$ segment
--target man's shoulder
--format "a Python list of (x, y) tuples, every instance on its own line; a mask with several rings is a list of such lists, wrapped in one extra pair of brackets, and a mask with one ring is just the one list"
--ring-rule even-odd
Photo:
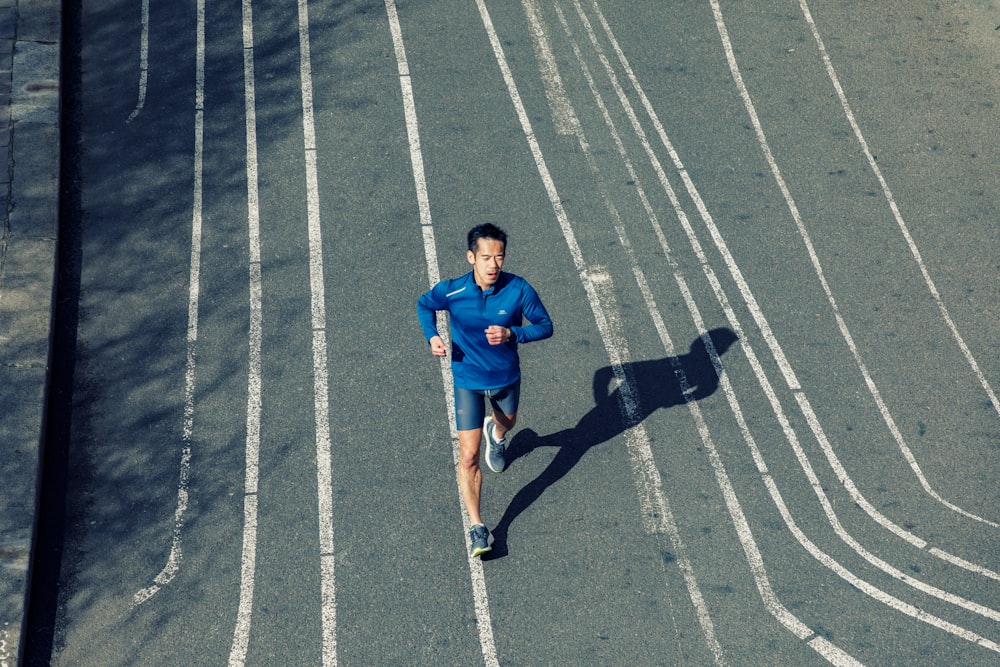
[(530, 283), (523, 277), (515, 274), (503, 272), (506, 279), (504, 287), (512, 293), (524, 295), (537, 295), (536, 291)]
[(461, 276), (443, 279), (436, 285), (436, 289), (443, 291), (447, 297), (460, 292), (467, 288), (472, 278), (471, 272)]
[(469, 279), (469, 274), (465, 274), (460, 276), (455, 276), (451, 278), (443, 278), (434, 286), (440, 289), (450, 289), (456, 285), (460, 287)]
[(505, 286), (509, 286), (514, 288), (521, 289), (529, 285), (526, 279), (518, 275), (504, 271), (501, 275)]

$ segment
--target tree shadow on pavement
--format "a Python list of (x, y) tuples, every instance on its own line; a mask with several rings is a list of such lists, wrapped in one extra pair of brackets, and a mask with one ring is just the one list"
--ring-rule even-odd
[[(507, 451), (507, 465), (540, 447), (556, 447), (557, 451), (551, 463), (533, 480), (527, 484), (514, 496), (497, 525), (492, 531), (495, 541), (493, 551), (483, 558), (493, 559), (505, 556), (507, 533), (514, 520), (540, 498), (546, 490), (568, 474), (590, 449), (614, 438), (642, 422), (655, 411), (702, 399), (712, 395), (718, 387), (719, 377), (713, 365), (704, 337), (700, 337), (691, 344), (688, 354), (623, 364), (623, 371), (629, 385), (622, 384), (609, 393), (610, 386), (615, 377), (612, 367), (606, 366), (595, 372), (593, 384), (595, 406), (572, 427), (542, 437), (529, 428), (516, 434)], [(738, 338), (729, 328), (717, 328), (707, 333), (715, 350), (720, 357)], [(688, 387), (687, 399), (682, 391), (681, 378), (686, 380)], [(634, 393), (630, 402), (624, 394), (630, 385)], [(629, 412), (628, 405), (634, 405), (635, 409)]]

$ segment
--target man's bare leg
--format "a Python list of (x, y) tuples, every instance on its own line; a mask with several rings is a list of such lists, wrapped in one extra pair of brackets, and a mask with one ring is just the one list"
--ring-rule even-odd
[(482, 483), (482, 472), (480, 466), (480, 447), (482, 436), (482, 428), (458, 431), (459, 445), (460, 449), (457, 470), (458, 483), (461, 495), (472, 524), (483, 524), (480, 513), (480, 498)]

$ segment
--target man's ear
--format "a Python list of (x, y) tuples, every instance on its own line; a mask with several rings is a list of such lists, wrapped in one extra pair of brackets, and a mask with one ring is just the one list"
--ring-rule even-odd
[(476, 260), (474, 252), (470, 250), (468, 251), (467, 252), (467, 259), (470, 265), (475, 265)]

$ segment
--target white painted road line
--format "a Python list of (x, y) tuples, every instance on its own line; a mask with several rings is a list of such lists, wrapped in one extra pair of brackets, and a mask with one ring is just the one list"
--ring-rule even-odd
[[(995, 411), (1000, 415), (1000, 400), (958, 330), (923, 260), (920, 252), (901, 214), (888, 184), (863, 135), (848, 101), (811, 13), (806, 0), (799, 0), (800, 8), (816, 42), (828, 74), (847, 118), (861, 147), (869, 166), (879, 182), (884, 196), (918, 266), (931, 295), (963, 354), (990, 400)], [(996, 528), (1000, 524), (989, 522)]]
[(129, 123), (137, 117), (144, 107), (146, 96), (149, 64), (148, 60), (149, 44), (149, 0), (142, 0), (141, 9), (140, 51), (139, 66), (139, 76), (137, 102), (133, 110), (125, 121)]
[(541, 11), (536, 0), (521, 0), (529, 25), (529, 31), (539, 66), (541, 79), (545, 88), (546, 95), (557, 133), (566, 135), (580, 133), (580, 124), (566, 94), (555, 58), (552, 52)]
[(337, 662), (334, 532), (333, 519), (332, 461), (329, 419), (329, 390), (326, 330), (327, 326), (318, 185), (309, 30), (308, 0), (298, 0), (298, 26), (300, 50), (301, 103), (303, 114), (303, 134), (306, 171), (306, 193), (309, 248), (313, 352), (315, 428), (318, 496), (318, 520), (320, 555), (322, 632), (322, 664), (327, 667), (333, 667)]
[[(393, 43), (402, 94), (411, 162), (418, 204), (425, 256), (430, 286), (436, 285), (440, 280), (440, 274), (419, 136), (419, 129), (404, 42), (394, 0), (385, 0), (385, 4)], [(468, 555), (467, 559), (470, 572), (480, 645), (485, 664), (489, 667), (500, 667), (495, 644), (484, 573), (481, 560)], [(459, 445), (456, 427), (452, 372), (448, 358), (441, 358), (440, 365), (444, 394), (446, 398), (452, 445), (453, 461), (457, 467), (459, 459)], [(463, 531), (470, 523), (470, 519), (459, 494)], [(451, 346), (446, 326), (439, 326), (441, 336), (447, 346)], [(467, 554), (471, 544), (466, 533), (465, 544)]]
[(243, 37), (247, 196), (249, 256), (249, 352), (245, 460), (244, 520), (239, 603), (228, 665), (235, 667), (245, 664), (248, 649), (252, 616), (256, 565), (260, 427), (262, 401), (261, 382), (262, 301), (256, 112), (252, 4), (251, 0), (242, 0), (242, 31)]
[[(682, 367), (677, 360), (675, 347), (670, 337), (617, 211), (610, 197), (606, 193), (603, 197), (634, 272), (638, 285), (665, 350), (674, 363), (674, 370), (684, 398), (707, 452), (736, 532), (745, 553), (750, 571), (765, 607), (771, 615), (796, 636), (806, 642), (833, 664), (840, 666), (861, 664), (843, 650), (815, 634), (809, 627), (782, 604), (773, 589), (760, 551), (698, 403), (692, 399), (690, 384)], [(667, 243), (658, 220), (606, 106), (560, 6), (555, 4), (555, 8), (585, 79), (598, 106), (660, 242), (667, 262), (698, 331), (704, 332), (701, 337), (742, 434), (754, 454), (759, 466), (766, 470), (731, 384), (724, 372), (720, 358), (695, 301)], [(592, 170), (605, 190), (597, 163), (584, 139), (581, 129), (581, 145)]]
[[(586, 294), (611, 363), (612, 370), (620, 384), (623, 418), (626, 424), (636, 424), (634, 417), (639, 411), (634, 386), (623, 370), (623, 357), (627, 357), (627, 349), (623, 340), (614, 340), (609, 330), (607, 316), (575, 236), (572, 226), (548, 169), (484, 1), (476, 0), (481, 17), (538, 172), (556, 216)], [(626, 431), (625, 436), (633, 466), (633, 474), (646, 527), (651, 534), (664, 534), (669, 537), (704, 636), (717, 663), (724, 664), (721, 646), (716, 637), (713, 622), (698, 585), (693, 568), (662, 487), (662, 482), (652, 454), (649, 438), (640, 422)]]
[[(1000, 527), (996, 522), (988, 520), (963, 509), (940, 496), (930, 485), (891, 414), (844, 320), (802, 217), (774, 157), (753, 103), (742, 77), (727, 30), (718, 0), (710, 0), (715, 20), (732, 76), (754, 128), (758, 142), (805, 246), (808, 255), (841, 333), (858, 367), (882, 417), (905, 459), (926, 492), (938, 502), (959, 514), (994, 527)], [(852, 496), (875, 520), (905, 538), (902, 531), (874, 508), (851, 483), (845, 470), (831, 448), (823, 448), (840, 478), (849, 486)], [(967, 355), (968, 351), (944, 309), (945, 317)], [(815, 419), (811, 406), (803, 404), (807, 419)], [(1000, 576), (983, 568), (976, 568), (979, 573), (988, 573), (996, 579)], [(908, 235), (907, 239), (919, 262), (919, 254)], [(934, 288), (935, 300), (940, 307), (945, 308)], [(851, 116), (853, 126), (859, 134), (859, 139), (863, 142), (859, 129)], [(920, 268), (929, 281), (925, 268), (920, 261)], [(827, 66), (833, 74), (827, 57)], [(886, 189), (884, 179), (879, 178)]]
[(154, 584), (137, 592), (133, 597), (132, 606), (140, 605), (154, 595), (176, 575), (183, 557), (181, 536), (187, 504), (192, 452), (191, 444), (194, 418), (194, 396), (196, 373), (196, 350), (197, 346), (202, 227), (205, 56), (205, 0), (197, 0), (196, 42), (195, 139), (193, 162), (194, 177), (193, 192), (192, 235), (189, 274), (188, 322), (186, 344), (185, 401), (179, 481), (171, 550), (166, 565), (154, 579)]
[[(599, 21), (655, 129), (672, 160), (742, 295), (789, 387), (792, 391), (813, 433), (842, 484), (852, 497), (876, 522), (918, 548), (926, 549), (927, 543), (881, 514), (861, 494), (842, 466), (812, 410), (779, 343), (712, 218), (671, 143), (650, 102), (595, 0), (593, 4)], [(734, 328), (744, 341), (743, 348), (752, 364), (758, 363), (751, 356), (752, 350), (733, 314), (703, 250), (667, 179), (663, 168), (648, 142), (634, 111), (586, 18), (577, 1), (577, 8), (622, 105), (643, 145), (662, 185), (673, 203), (685, 232)], [(755, 366), (756, 372), (800, 462), (828, 516), (835, 518), (832, 508), (791, 428), (762, 368)], [(944, 559), (961, 567), (968, 562), (956, 557)], [(974, 566), (976, 573), (990, 573), (986, 568)], [(941, 550), (927, 551), (939, 557)]]
[[(863, 581), (817, 548), (795, 524), (793, 519), (782, 501), (772, 478), (762, 469), (767, 484), (789, 527), (806, 549), (816, 558), (839, 575), (863, 591), (893, 608), (980, 645), (993, 650), (1000, 648), (997, 644), (974, 633), (916, 608)], [(670, 153), (693, 199), (698, 207), (718, 244), (722, 245), (720, 249), (738, 285), (748, 290), (739, 271), (720, 238), (701, 199), (685, 171), (664, 130), (618, 44), (595, 0), (594, 8), (610, 41), (657, 130), (664, 145)], [(691, 229), (675, 195), (635, 116), (628, 101), (599, 45), (579, 2), (575, 2), (578, 13), (587, 28), (596, 49), (619, 96), (622, 105), (626, 110), (661, 181), (675, 207), (689, 239), (705, 270), (707, 275), (711, 276), (711, 270), (700, 244)], [(797, 444), (797, 440), (762, 369), (754, 364), (755, 357), (742, 332), (742, 328), (724, 299), (720, 298), (720, 302), (726, 308), (727, 316), (740, 337), (744, 339), (743, 347), (757, 374), (763, 388), (771, 401), (776, 413), (820, 501), (829, 518), (833, 516), (832, 507), (801, 448)], [(968, 603), (957, 596), (945, 595), (949, 601), (988, 615), (995, 612), (982, 606)], [(752, 294), (743, 294), (748, 306), (757, 304)], [(711, 280), (718, 295), (722, 291), (716, 280)], [(803, 392), (793, 389), (793, 394), (798, 398)], [(858, 551), (861, 556), (868, 558), (867, 552)], [(869, 558), (870, 562), (877, 565), (882, 564)], [(837, 531), (843, 539), (844, 531)], [(924, 592), (938, 592), (936, 588)], [(912, 579), (906, 582), (913, 586)]]

